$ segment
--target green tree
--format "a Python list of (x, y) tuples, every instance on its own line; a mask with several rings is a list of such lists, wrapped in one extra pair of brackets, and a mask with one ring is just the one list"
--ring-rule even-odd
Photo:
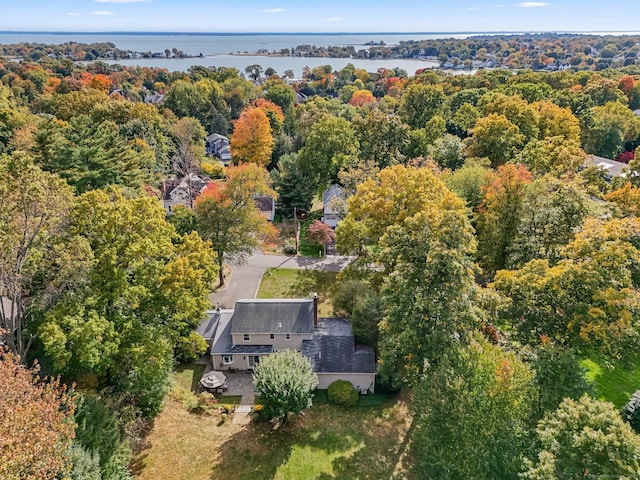
[(400, 117), (412, 128), (423, 128), (430, 119), (439, 112), (446, 98), (441, 88), (433, 85), (416, 83), (408, 86), (400, 100), (399, 113)]
[(339, 171), (354, 163), (359, 151), (359, 145), (352, 125), (345, 119), (329, 115), (322, 118), (314, 124), (306, 141), (299, 153), (299, 158), (305, 173), (310, 180), (310, 184), (317, 190), (323, 189), (331, 183), (337, 180)]
[(364, 116), (354, 118), (353, 124), (360, 149), (360, 159), (373, 161), (380, 169), (395, 164), (404, 163), (406, 158), (404, 154), (409, 142), (409, 128), (402, 122), (398, 116), (386, 114), (377, 109), (373, 109)]
[(279, 207), (283, 214), (288, 218), (292, 216), (294, 207), (303, 211), (310, 211), (315, 194), (315, 190), (309, 181), (300, 162), (298, 155), (294, 154), (288, 154), (281, 157), (279, 161), (276, 169), (272, 170), (271, 175), (273, 182), (273, 186), (278, 194), (279, 202)]
[(269, 420), (274, 420), (280, 423), (287, 423), (292, 416), (311, 406), (313, 394), (318, 384), (317, 376), (313, 372), (312, 366), (308, 359), (299, 352), (292, 350), (282, 350), (263, 358), (260, 363), (255, 369), (253, 377), (255, 388), (260, 392), (263, 405), (264, 416)]
[(414, 472), (422, 478), (483, 478), (504, 479), (515, 478), (522, 467), (523, 460), (529, 441), (527, 424), (534, 392), (532, 386), (533, 372), (512, 353), (507, 352), (477, 336), (467, 347), (452, 350), (445, 355), (438, 364), (428, 369), (417, 390), (416, 401), (415, 428), (411, 447), (416, 462)]
[(476, 123), (473, 129), (473, 135), (469, 141), (468, 148), (468, 156), (485, 157), (490, 158), (492, 166), (496, 167), (504, 164), (511, 160), (515, 159), (517, 154), (524, 145), (525, 137), (520, 131), (517, 125), (508, 120), (504, 115), (493, 113), (486, 117), (479, 118)]
[(612, 404), (595, 400), (586, 395), (577, 400), (567, 399), (560, 404), (559, 408), (539, 423), (537, 431), (541, 446), (536, 463), (530, 462), (526, 471), (520, 477), (530, 480), (544, 480), (554, 478), (573, 480), (595, 477), (602, 477), (626, 479), (637, 478), (640, 473), (640, 439), (623, 420)]
[[(115, 379), (127, 377), (121, 369), (127, 368), (129, 352), (148, 348), (143, 342), (154, 340), (152, 335), (161, 335), (163, 341), (180, 355), (181, 339), (189, 337), (202, 318), (208, 306), (208, 293), (217, 272), (210, 246), (194, 233), (179, 238), (170, 224), (166, 222), (164, 211), (156, 200), (147, 196), (127, 199), (120, 191), (113, 188), (105, 191), (93, 191), (79, 197), (73, 210), (70, 228), (71, 234), (87, 243), (91, 252), (89, 267), (75, 275), (80, 276), (46, 313), (39, 329), (45, 354), (51, 359), (54, 370), (75, 379), (84, 373), (93, 373), (103, 383), (117, 383)], [(164, 355), (164, 349), (157, 356)]]
[(465, 201), (470, 208), (476, 209), (482, 201), (484, 194), (483, 187), (485, 186), (487, 175), (490, 171), (489, 163), (489, 159), (481, 160), (474, 158), (470, 158), (465, 161), (462, 167), (455, 171), (444, 175), (443, 180), (447, 187)]
[(594, 107), (591, 122), (583, 128), (583, 143), (587, 152), (602, 156), (608, 158), (614, 158), (624, 150), (625, 142), (635, 141), (640, 133), (640, 121), (634, 116), (632, 111), (628, 107), (617, 102), (610, 102), (600, 107)]
[[(35, 165), (30, 157), (22, 153), (15, 153), (10, 156), (0, 157), (0, 232), (0, 289), (3, 300), (0, 306), (0, 334), (3, 341), (11, 351), (18, 354), (25, 359), (36, 333), (29, 325), (29, 308), (34, 302), (34, 295), (38, 291), (34, 284), (38, 267), (43, 264), (48, 252), (53, 252), (56, 238), (64, 233), (73, 199), (70, 187), (56, 175), (43, 171)], [(64, 268), (58, 267), (63, 274), (70, 273)], [(55, 282), (45, 287), (52, 291)]]
[(268, 80), (263, 84), (264, 92), (264, 97), (268, 100), (279, 106), (284, 114), (286, 115), (291, 108), (293, 107), (296, 97), (295, 91), (289, 86), (282, 81)]

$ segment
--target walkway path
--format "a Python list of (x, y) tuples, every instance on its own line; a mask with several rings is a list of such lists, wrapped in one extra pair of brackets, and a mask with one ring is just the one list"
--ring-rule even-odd
[(236, 300), (248, 298), (255, 298), (264, 270), (268, 268), (281, 268), (304, 269), (332, 271), (340, 271), (351, 261), (352, 257), (333, 255), (329, 255), (324, 258), (314, 258), (295, 256), (267, 255), (260, 253), (254, 253), (245, 264), (238, 266), (232, 265), (232, 274), (230, 282), (225, 289), (209, 295), (212, 305), (217, 305), (223, 308), (233, 308)]

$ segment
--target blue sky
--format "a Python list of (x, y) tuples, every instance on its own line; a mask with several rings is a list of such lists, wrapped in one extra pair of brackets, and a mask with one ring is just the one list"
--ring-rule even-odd
[(13, 0), (2, 8), (0, 19), (0, 30), (71, 31), (161, 31), (186, 32), (361, 32), (542, 31), (638, 31), (637, 0), (506, 0), (405, 0), (401, 2), (372, 0), (262, 0), (180, 0)]

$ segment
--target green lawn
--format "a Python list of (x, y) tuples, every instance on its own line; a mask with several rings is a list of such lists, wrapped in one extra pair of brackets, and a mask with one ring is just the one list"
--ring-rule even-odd
[(274, 431), (265, 423), (248, 425), (246, 430), (225, 443), (221, 451), (221, 463), (214, 470), (212, 480), (221, 479), (255, 480), (266, 479), (292, 480), (323, 479), (353, 479), (357, 478), (388, 479), (394, 474), (400, 455), (403, 451), (405, 435), (409, 427), (409, 421), (404, 404), (387, 401), (383, 405), (369, 408), (342, 408), (329, 405), (315, 405), (292, 425)]
[(186, 390), (196, 391), (198, 384), (204, 373), (205, 365), (201, 365), (193, 363), (183, 363), (176, 366), (175, 373), (173, 377), (176, 385)]
[(586, 375), (588, 379), (592, 381), (596, 388), (596, 394), (599, 399), (609, 401), (619, 408), (625, 405), (633, 393), (640, 388), (640, 357), (636, 359), (631, 365), (625, 365), (615, 362), (609, 362), (600, 357), (594, 355), (589, 358), (582, 361), (581, 364), (587, 371)]
[(314, 292), (318, 294), (319, 300), (319, 316), (324, 317), (329, 317), (333, 315), (332, 300), (332, 294), (335, 283), (336, 272), (288, 269), (268, 269), (263, 276), (256, 298), (299, 298), (310, 297)]

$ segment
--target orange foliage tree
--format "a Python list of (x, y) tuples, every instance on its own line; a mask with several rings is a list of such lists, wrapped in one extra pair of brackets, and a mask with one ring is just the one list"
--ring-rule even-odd
[(0, 478), (10, 480), (51, 480), (60, 478), (63, 473), (69, 470), (70, 464), (67, 453), (74, 437), (75, 423), (72, 418), (75, 404), (72, 397), (58, 380), (44, 381), (39, 377), (37, 366), (30, 370), (19, 364), (18, 357), (5, 350), (0, 351)]
[(232, 138), (230, 143), (230, 147), (234, 164), (239, 165), (243, 163), (254, 163), (260, 166), (265, 166), (270, 162), (274, 144), (271, 125), (270, 126), (269, 118), (263, 109), (259, 108), (249, 108), (243, 112), (235, 124)]
[(110, 88), (112, 84), (111, 80), (104, 74), (97, 74), (89, 81), (89, 87), (108, 93)]
[(373, 95), (371, 91), (363, 89), (364, 90), (359, 90), (355, 91), (351, 98), (349, 102), (350, 105), (359, 107), (375, 101), (375, 97)]

